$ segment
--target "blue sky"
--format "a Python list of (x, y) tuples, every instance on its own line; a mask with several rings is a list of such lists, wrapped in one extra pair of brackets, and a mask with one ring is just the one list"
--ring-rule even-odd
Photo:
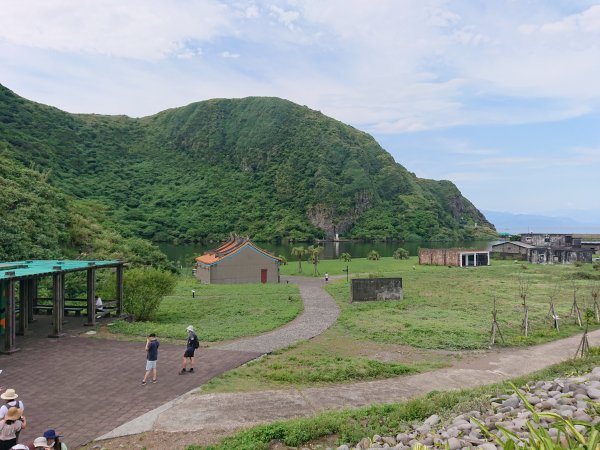
[(560, 214), (564, 211), (600, 210), (600, 2), (583, 1), (501, 0), (464, 1), (420, 0), (306, 0), (273, 1), (157, 0), (11, 0), (3, 2), (0, 17), (0, 82), (22, 96), (69, 111), (145, 116), (167, 108), (216, 97), (277, 96), (308, 106), (374, 135), (396, 160), (420, 177), (452, 180), (480, 209), (519, 213)]

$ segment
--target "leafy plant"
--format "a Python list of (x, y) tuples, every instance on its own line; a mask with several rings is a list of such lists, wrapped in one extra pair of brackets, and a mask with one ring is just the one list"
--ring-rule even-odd
[(379, 260), (380, 258), (380, 254), (376, 250), (372, 250), (368, 253), (367, 258), (369, 260)]
[(345, 252), (340, 255), (340, 260), (344, 261), (345, 262), (350, 262), (352, 258), (351, 254), (347, 252)]
[(134, 316), (137, 321), (146, 321), (151, 319), (155, 314), (158, 309), (163, 298), (173, 292), (176, 284), (176, 279), (174, 275), (168, 272), (153, 268), (134, 268), (126, 271), (124, 278), (124, 306), (125, 312)]
[(409, 254), (408, 250), (405, 249), (400, 247), (401, 248), (396, 249), (393, 254), (394, 259), (400, 259), (402, 260), (407, 259), (409, 258)]

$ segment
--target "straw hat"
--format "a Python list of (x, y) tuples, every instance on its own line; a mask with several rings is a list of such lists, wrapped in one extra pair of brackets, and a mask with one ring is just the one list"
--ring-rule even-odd
[(16, 407), (13, 407), (9, 408), (7, 413), (5, 417), (6, 420), (10, 420), (14, 421), (20, 419), (22, 414), (23, 410), (20, 409)]
[(42, 447), (48, 447), (48, 443), (46, 438), (44, 437), (39, 437), (34, 440), (33, 444), (35, 448)]
[(193, 326), (191, 325), (190, 325), (185, 329), (188, 331), (195, 332), (195, 330)]
[(15, 390), (11, 388), (10, 388), (0, 395), (0, 399), (1, 398), (5, 400), (13, 400), (19, 397), (17, 395)]

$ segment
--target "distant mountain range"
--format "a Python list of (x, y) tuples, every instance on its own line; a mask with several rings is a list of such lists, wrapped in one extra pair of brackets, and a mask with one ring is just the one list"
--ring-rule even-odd
[(518, 234), (526, 232), (559, 233), (588, 234), (600, 234), (600, 210), (591, 210), (587, 212), (576, 210), (570, 211), (566, 210), (562, 212), (569, 215), (562, 215), (515, 214), (507, 212), (489, 211), (482, 211), (488, 220), (494, 224), (499, 233), (507, 232), (513, 234)]

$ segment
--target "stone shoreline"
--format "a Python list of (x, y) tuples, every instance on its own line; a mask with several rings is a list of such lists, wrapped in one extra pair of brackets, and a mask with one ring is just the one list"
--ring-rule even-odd
[[(442, 423), (439, 415), (433, 415), (418, 426), (414, 426), (407, 432), (401, 432), (394, 436), (382, 436), (376, 435), (371, 438), (363, 438), (357, 445), (346, 444), (339, 446), (336, 450), (365, 450), (385, 448), (400, 450), (408, 450), (417, 443), (433, 448), (448, 445), (451, 450), (478, 448), (485, 450), (495, 450), (500, 448), (491, 437), (485, 435), (473, 418), (482, 423), (493, 433), (504, 441), (508, 439), (499, 428), (503, 428), (523, 439), (528, 439), (528, 424), (533, 415), (516, 392), (493, 399), (485, 412), (473, 411), (457, 416), (447, 423)], [(596, 367), (592, 372), (583, 376), (559, 378), (552, 381), (538, 381), (522, 386), (519, 390), (536, 412), (553, 412), (566, 419), (571, 419), (595, 425), (600, 422), (600, 367)], [(542, 418), (538, 426), (546, 428), (552, 438), (556, 437), (558, 433), (551, 419)], [(588, 429), (581, 424), (574, 427), (584, 435)]]

